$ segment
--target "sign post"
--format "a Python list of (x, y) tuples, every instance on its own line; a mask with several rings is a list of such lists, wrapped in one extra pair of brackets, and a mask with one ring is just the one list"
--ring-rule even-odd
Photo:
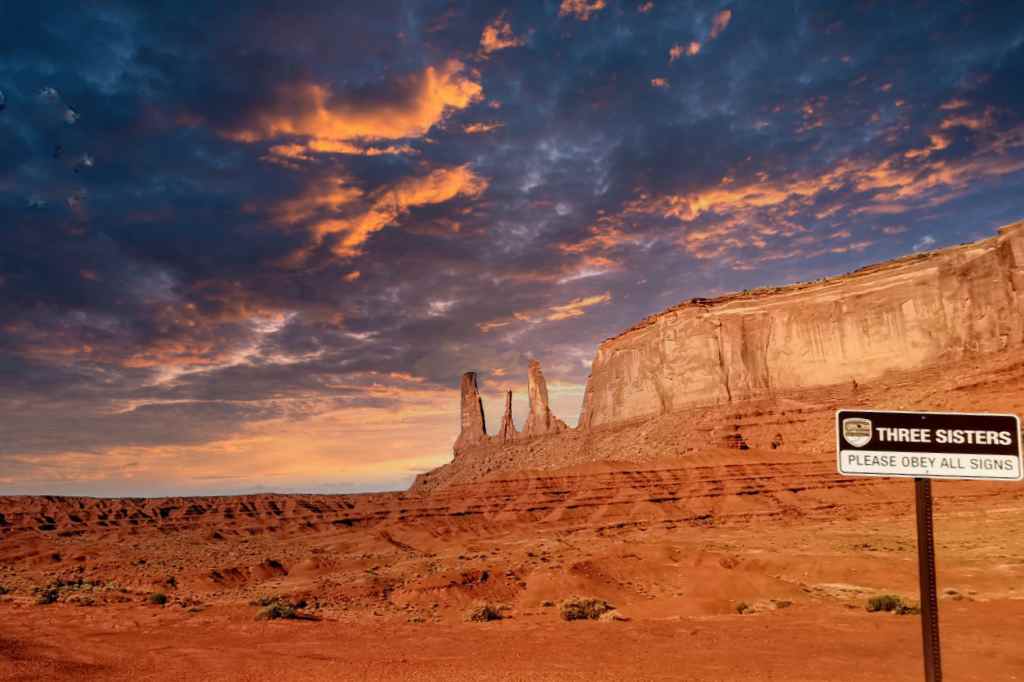
[(1015, 415), (997, 414), (839, 410), (836, 414), (838, 471), (844, 475), (914, 477), (915, 490), (921, 620), (925, 677), (926, 682), (942, 682), (935, 561), (931, 484), (931, 478), (1020, 481), (1023, 476), (1020, 421)]
[(915, 484), (920, 604), (925, 678), (926, 682), (941, 682), (942, 677), (939, 632), (933, 525), (931, 483), (929, 478), (915, 478)]

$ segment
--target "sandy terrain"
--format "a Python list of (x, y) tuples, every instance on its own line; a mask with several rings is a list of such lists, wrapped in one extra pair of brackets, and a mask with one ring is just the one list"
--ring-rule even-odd
[[(887, 592), (917, 601), (912, 481), (844, 478), (835, 473), (831, 412), (838, 404), (1021, 411), (1020, 356), (1001, 355), (941, 371), (892, 377), (869, 387), (848, 388), (722, 413), (670, 415), (662, 420), (608, 432), (597, 452), (618, 446), (623, 457), (510, 470), (494, 452), (425, 493), (130, 500), (0, 498), (0, 598), (0, 679), (452, 679), (915, 680), (921, 677), (919, 616), (866, 612), (867, 599)], [(1019, 642), (1024, 613), (1024, 484), (941, 481), (934, 484), (944, 663), (949, 680), (1024, 680), (1024, 652)], [(613, 603), (620, 619), (567, 622), (560, 617), (559, 603), (572, 596), (594, 597)], [(256, 617), (272, 598), (301, 606), (298, 620), (261, 620)], [(484, 603), (500, 608), (503, 620), (468, 622), (469, 609)], [(739, 430), (752, 446), (748, 450), (720, 447), (720, 439)], [(786, 444), (773, 450), (767, 443), (780, 431)], [(151, 603), (154, 593), (166, 594), (167, 604)]]

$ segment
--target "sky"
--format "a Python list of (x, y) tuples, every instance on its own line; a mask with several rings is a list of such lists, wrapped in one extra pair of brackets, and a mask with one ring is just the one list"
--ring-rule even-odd
[(700, 2), (632, 0), (288, 2), (5, 3), (0, 9), (0, 487), (0, 494), (139, 496), (401, 489), (417, 474), (449, 461), (458, 430), (459, 374), (478, 371), (491, 433), (498, 429), (505, 387), (514, 389), (517, 425), (524, 422), (527, 361), (542, 361), (555, 414), (574, 425), (596, 345), (639, 320), (688, 298), (829, 276), (909, 253), (980, 239), (1024, 215), (1024, 11), (1014, 2)]

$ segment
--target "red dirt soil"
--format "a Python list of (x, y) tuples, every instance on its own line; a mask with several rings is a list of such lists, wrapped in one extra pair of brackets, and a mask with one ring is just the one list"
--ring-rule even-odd
[[(497, 449), (442, 471), (411, 492), (345, 496), (285, 495), (150, 500), (35, 497), (0, 497), (0, 603), (0, 679), (114, 679), (623, 680), (917, 680), (922, 676), (919, 616), (866, 612), (868, 597), (890, 593), (918, 600), (912, 481), (841, 477), (835, 472), (833, 411), (838, 405), (1022, 412), (1024, 355), (1003, 354), (913, 375), (894, 375), (869, 387), (849, 387), (674, 415), (589, 435), (590, 462), (576, 434), (518, 445), (519, 458)], [(1024, 652), (1018, 642), (1024, 617), (1024, 484), (936, 481), (936, 530), (944, 666), (949, 680), (1024, 680)], [(608, 600), (624, 620), (564, 622), (557, 604), (574, 595)], [(304, 601), (299, 620), (257, 620), (258, 601), (277, 597), (288, 604)], [(468, 610), (485, 602), (501, 609), (502, 621), (468, 622)], [(751, 450), (721, 448), (721, 436), (740, 432)], [(150, 603), (155, 592), (167, 595), (166, 605)], [(54, 603), (38, 604), (49, 588)], [(784, 445), (769, 447), (778, 433)]]

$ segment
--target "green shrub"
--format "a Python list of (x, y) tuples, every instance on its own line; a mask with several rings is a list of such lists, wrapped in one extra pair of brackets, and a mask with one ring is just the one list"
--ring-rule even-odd
[(467, 619), (474, 622), (484, 622), (500, 620), (503, 618), (500, 608), (490, 604), (481, 604), (473, 607), (467, 615)]
[(560, 614), (563, 619), (568, 621), (579, 620), (596, 620), (603, 614), (614, 609), (614, 606), (604, 600), (593, 598), (586, 598), (572, 597), (563, 601), (560, 606)]
[(868, 600), (866, 608), (867, 612), (891, 612), (901, 615), (910, 615), (917, 614), (921, 611), (917, 605), (904, 601), (902, 597), (895, 595), (885, 594), (872, 597)]
[(157, 605), (163, 605), (167, 604), (168, 600), (168, 596), (162, 592), (158, 592), (149, 595), (148, 599), (149, 603)]

